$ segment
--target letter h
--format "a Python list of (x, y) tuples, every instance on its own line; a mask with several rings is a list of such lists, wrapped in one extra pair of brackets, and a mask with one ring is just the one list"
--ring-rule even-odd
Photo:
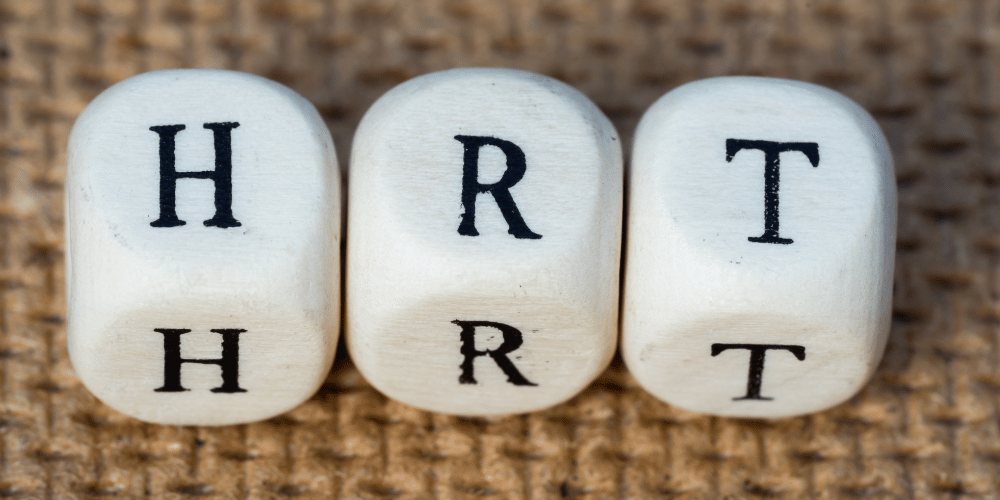
[(203, 128), (212, 130), (214, 135), (215, 171), (193, 171), (177, 172), (175, 166), (175, 135), (186, 128), (184, 124), (154, 126), (149, 129), (159, 134), (160, 214), (158, 219), (150, 223), (151, 227), (166, 228), (186, 225), (186, 222), (178, 218), (175, 210), (176, 194), (176, 183), (178, 178), (211, 179), (215, 185), (215, 214), (211, 219), (203, 221), (206, 227), (228, 228), (241, 226), (240, 222), (234, 218), (232, 211), (232, 158), (231, 131), (240, 125), (236, 122), (223, 122), (219, 123), (205, 123)]
[(157, 329), (153, 330), (164, 335), (164, 381), (163, 386), (153, 390), (157, 392), (183, 392), (188, 390), (181, 385), (181, 367), (182, 363), (215, 364), (221, 366), (223, 385), (210, 390), (216, 393), (241, 393), (247, 391), (239, 386), (238, 380), (239, 372), (239, 334), (247, 331), (240, 329), (214, 329), (210, 331), (223, 335), (221, 359), (187, 359), (181, 357), (181, 335), (190, 332), (190, 329)]

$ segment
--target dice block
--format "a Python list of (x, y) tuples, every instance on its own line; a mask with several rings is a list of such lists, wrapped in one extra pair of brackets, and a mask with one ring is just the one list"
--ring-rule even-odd
[(287, 411), (311, 396), (327, 375), (336, 349), (339, 324), (339, 176), (332, 138), (314, 107), (291, 90), (263, 78), (237, 72), (210, 70), (170, 70), (147, 73), (124, 81), (103, 92), (81, 115), (71, 131), (68, 156), (67, 213), (69, 348), (75, 371), (91, 392), (108, 405), (137, 419), (164, 424), (222, 425), (256, 421)]
[(623, 359), (638, 382), (657, 397), (680, 408), (723, 416), (780, 417), (819, 411), (845, 401), (859, 390), (875, 370), (887, 340), (891, 312), (897, 197), (890, 150), (876, 123), (861, 107), (834, 91), (807, 83), (755, 77), (726, 77), (693, 82), (666, 94), (647, 111), (637, 129), (629, 178), (628, 229), (622, 320)]
[(620, 141), (612, 125), (593, 103), (571, 87), (544, 76), (506, 69), (457, 69), (422, 76), (398, 86), (377, 101), (364, 117), (355, 136), (351, 157), (348, 204), (346, 331), (348, 348), (360, 371), (375, 387), (393, 399), (424, 409), (459, 415), (498, 415), (537, 410), (562, 402), (579, 392), (606, 367), (616, 346), (623, 175)]

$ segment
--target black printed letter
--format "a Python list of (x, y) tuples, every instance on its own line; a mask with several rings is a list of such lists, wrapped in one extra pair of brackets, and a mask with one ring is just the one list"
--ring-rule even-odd
[[(521, 216), (509, 191), (511, 187), (521, 180), (526, 171), (526, 160), (523, 151), (512, 142), (492, 137), (470, 136), (458, 135), (454, 138), (463, 143), (464, 147), (463, 174), (461, 202), (465, 211), (458, 229), (459, 234), (465, 236), (479, 236), (475, 225), (476, 198), (479, 193), (491, 192), (509, 228), (508, 233), (520, 239), (538, 239), (542, 236), (531, 231)], [(505, 154), (507, 168), (500, 180), (493, 184), (481, 184), (478, 180), (478, 164), (480, 148), (487, 145), (497, 147)]]
[(780, 237), (778, 233), (779, 229), (779, 175), (780, 153), (788, 151), (798, 151), (804, 153), (814, 167), (818, 167), (819, 160), (818, 143), (783, 143), (759, 140), (727, 139), (726, 144), (727, 156), (725, 161), (730, 162), (741, 149), (755, 149), (763, 151), (765, 155), (765, 209), (764, 213), (765, 223), (765, 230), (762, 236), (748, 238), (750, 242), (783, 244), (792, 244), (793, 240)]
[[(512, 362), (507, 358), (507, 354), (519, 348), (523, 344), (522, 334), (519, 330), (506, 324), (484, 321), (467, 321), (455, 320), (451, 322), (462, 327), (461, 338), (462, 345), (460, 351), (465, 358), (460, 366), (462, 372), (458, 381), (462, 384), (477, 384), (473, 372), (473, 362), (476, 357), (483, 356), (488, 354), (508, 377), (509, 382), (515, 385), (536, 386), (537, 384), (530, 382), (520, 373)], [(503, 335), (503, 341), (497, 349), (493, 350), (480, 351), (475, 349), (475, 327), (490, 327), (501, 331)]]
[(181, 384), (181, 363), (216, 364), (221, 367), (223, 385), (210, 390), (216, 393), (237, 393), (248, 392), (239, 386), (238, 380), (239, 372), (239, 334), (247, 331), (240, 329), (214, 329), (210, 331), (222, 334), (222, 353), (220, 359), (186, 359), (181, 357), (181, 340), (180, 336), (192, 330), (186, 329), (153, 329), (164, 335), (164, 386), (153, 390), (157, 392), (179, 392), (188, 391)]
[(193, 171), (177, 172), (175, 168), (175, 137), (178, 132), (185, 129), (185, 125), (166, 125), (149, 127), (159, 135), (160, 181), (160, 217), (149, 224), (153, 227), (171, 227), (182, 226), (187, 223), (177, 218), (175, 207), (177, 178), (213, 179), (215, 186), (215, 214), (211, 219), (204, 221), (204, 226), (224, 228), (238, 227), (242, 224), (235, 219), (232, 213), (232, 158), (231, 131), (240, 125), (235, 122), (224, 122), (220, 123), (205, 123), (203, 128), (212, 130), (214, 135), (215, 171)]
[(743, 400), (771, 400), (772, 398), (764, 397), (760, 395), (766, 350), (786, 350), (790, 352), (800, 361), (805, 360), (805, 350), (804, 346), (790, 345), (744, 344), (721, 344), (717, 343), (711, 345), (711, 353), (713, 357), (728, 349), (746, 349), (750, 351), (750, 361), (746, 396), (733, 398), (734, 401)]

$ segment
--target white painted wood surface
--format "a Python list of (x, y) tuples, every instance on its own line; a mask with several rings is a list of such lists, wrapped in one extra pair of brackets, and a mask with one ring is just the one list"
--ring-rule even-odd
[[(643, 117), (636, 134), (629, 178), (628, 232), (622, 327), (623, 356), (634, 377), (653, 395), (681, 408), (723, 416), (778, 417), (819, 411), (845, 401), (862, 388), (880, 361), (890, 325), (896, 217), (895, 181), (890, 150), (876, 123), (862, 108), (836, 92), (808, 83), (752, 77), (727, 77), (698, 81), (673, 90), (654, 104)], [(765, 150), (778, 156), (777, 226), (767, 227), (765, 199)], [(750, 360), (755, 350), (765, 354), (756, 390)]]
[[(571, 398), (606, 368), (616, 346), (623, 173), (620, 142), (611, 124), (592, 102), (571, 87), (544, 76), (508, 69), (458, 69), (421, 76), (398, 86), (378, 100), (364, 117), (354, 139), (349, 176), (347, 261), (346, 336), (351, 355), (364, 376), (388, 397), (424, 409), (461, 415), (497, 415), (538, 410)], [(497, 190), (479, 193), (463, 207), (463, 190), (470, 180), (485, 186), (506, 187), (524, 224), (510, 223), (499, 208)], [(523, 174), (517, 179), (518, 151), (523, 153)], [(467, 220), (471, 203), (475, 206), (474, 230)], [(466, 177), (469, 162), (479, 170)], [(504, 371), (502, 357), (511, 363)]]
[[(337, 344), (339, 321), (339, 176), (331, 136), (313, 106), (290, 90), (269, 80), (243, 73), (211, 70), (170, 70), (142, 74), (104, 91), (80, 116), (70, 135), (67, 190), (69, 349), (78, 376), (97, 397), (119, 411), (145, 421), (168, 424), (222, 425), (256, 421), (288, 411), (312, 395), (327, 375)], [(176, 172), (219, 172), (225, 162), (225, 138), (231, 141), (231, 212), (237, 226), (218, 208), (219, 178), (177, 178), (175, 209), (182, 226), (152, 227), (155, 221), (174, 223), (161, 207), (161, 148), (173, 133)], [(171, 359), (179, 368), (178, 380), (171, 382)], [(150, 127), (185, 125), (156, 131)], [(205, 363), (179, 361), (190, 359), (209, 360)], [(180, 352), (168, 352), (177, 343)]]

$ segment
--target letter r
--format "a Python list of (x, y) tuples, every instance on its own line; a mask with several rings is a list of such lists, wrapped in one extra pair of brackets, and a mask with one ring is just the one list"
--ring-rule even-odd
[[(526, 161), (524, 153), (516, 144), (506, 140), (485, 136), (470, 136), (458, 135), (454, 137), (464, 145), (462, 190), (461, 202), (465, 210), (457, 232), (464, 236), (479, 236), (475, 224), (476, 202), (478, 194), (489, 192), (496, 202), (509, 228), (508, 233), (519, 239), (540, 239), (542, 236), (530, 230), (521, 215), (510, 193), (509, 189), (522, 179), (526, 171)], [(498, 182), (491, 184), (481, 184), (478, 180), (478, 170), (479, 152), (482, 147), (487, 145), (499, 148), (505, 155), (507, 168)]]

